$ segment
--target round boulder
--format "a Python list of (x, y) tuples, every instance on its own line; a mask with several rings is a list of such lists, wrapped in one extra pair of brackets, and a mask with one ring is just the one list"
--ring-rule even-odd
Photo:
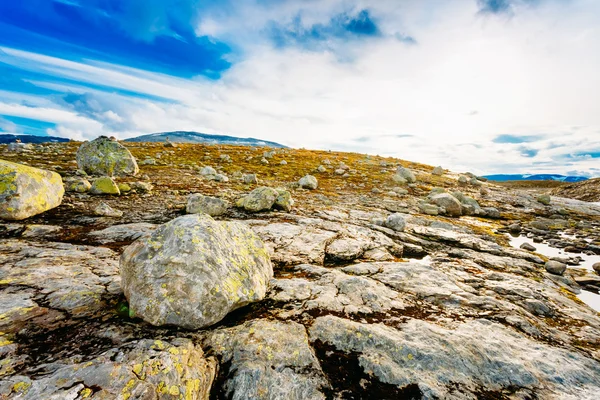
[(60, 205), (64, 194), (64, 189), (62, 178), (57, 173), (10, 162), (0, 159), (0, 218), (8, 220), (21, 220), (41, 213)]
[(126, 248), (120, 260), (121, 285), (133, 314), (156, 326), (172, 325), (190, 329), (199, 329), (214, 324), (222, 319), (231, 311), (264, 298), (273, 272), (267, 248), (257, 235), (244, 224), (237, 222), (219, 222), (204, 214), (194, 214), (180, 217), (160, 226), (151, 236), (136, 241)]
[(92, 141), (83, 143), (79, 148), (76, 154), (77, 163), (79, 168), (91, 175), (120, 176), (131, 175), (135, 175), (140, 171), (135, 159), (128, 149), (119, 143), (103, 136)]
[(546, 271), (552, 274), (557, 275), (563, 275), (567, 267), (566, 264), (556, 261), (550, 261), (546, 262), (545, 267)]
[(443, 193), (431, 197), (431, 202), (435, 204), (440, 207), (443, 207), (448, 215), (455, 217), (462, 216), (462, 208), (461, 204), (458, 199), (451, 195), (447, 193)]
[(311, 175), (306, 175), (300, 179), (298, 183), (301, 188), (303, 188), (311, 190), (317, 189), (318, 185), (318, 181), (317, 181), (316, 177), (315, 177)]

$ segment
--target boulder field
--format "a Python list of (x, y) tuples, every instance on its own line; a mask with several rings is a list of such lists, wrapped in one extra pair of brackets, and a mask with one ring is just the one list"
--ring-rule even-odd
[[(600, 254), (600, 205), (553, 196), (540, 202), (539, 193), (496, 186), (468, 174), (390, 158), (346, 153), (285, 149), (274, 152), (245, 147), (149, 143), (129, 143), (122, 145), (134, 158), (156, 160), (142, 165), (137, 176), (104, 173), (91, 179), (75, 162), (80, 142), (33, 145), (26, 153), (0, 146), (0, 157), (14, 163), (53, 172), (69, 189), (58, 206), (20, 221), (8, 218), (0, 221), (0, 399), (571, 399), (597, 399), (600, 388), (600, 304), (595, 296), (600, 287), (600, 277), (594, 267)], [(90, 193), (91, 182), (108, 176), (120, 191), (112, 195)], [(309, 174), (319, 183), (309, 188), (299, 182)], [(527, 239), (531, 246), (510, 245), (515, 239)]]

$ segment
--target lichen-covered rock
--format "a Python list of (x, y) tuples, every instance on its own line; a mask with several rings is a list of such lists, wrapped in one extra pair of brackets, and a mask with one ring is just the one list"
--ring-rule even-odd
[(112, 178), (107, 176), (105, 177), (101, 177), (94, 180), (92, 185), (88, 193), (99, 195), (120, 195), (120, 191), (118, 186)]
[(279, 195), (278, 191), (272, 188), (263, 186), (255, 189), (247, 195), (237, 201), (236, 206), (250, 212), (257, 212), (269, 210), (273, 207)]
[(204, 343), (226, 363), (230, 363), (230, 375), (223, 388), (226, 398), (234, 400), (265, 399), (314, 400), (327, 398), (320, 390), (329, 386), (316, 358), (308, 343), (308, 338), (305, 327), (295, 322), (284, 322), (259, 319), (230, 328), (217, 330), (208, 335)]
[(67, 192), (85, 193), (88, 192), (91, 187), (90, 182), (84, 178), (75, 177), (73, 178), (69, 178), (65, 180), (65, 188)]
[(228, 202), (222, 199), (214, 197), (206, 196), (199, 194), (193, 194), (188, 197), (187, 202), (186, 209), (186, 213), (191, 214), (196, 214), (201, 213), (206, 214), (212, 216), (219, 216), (223, 214), (227, 211), (228, 207)]
[(142, 193), (148, 193), (152, 191), (153, 187), (152, 183), (137, 181), (139, 182), (135, 182), (131, 183), (131, 189), (137, 192)]
[(60, 205), (64, 194), (64, 187), (61, 177), (56, 173), (3, 160), (0, 160), (0, 218), (8, 220), (21, 220), (41, 213)]
[(312, 175), (305, 175), (305, 176), (298, 181), (299, 187), (311, 190), (317, 189), (318, 185), (318, 182), (316, 178)]
[(122, 286), (132, 312), (153, 325), (175, 325), (190, 329), (197, 329), (211, 325), (219, 321), (231, 311), (250, 303), (263, 299), (273, 272), (267, 249), (261, 240), (244, 224), (237, 222), (218, 222), (203, 214), (194, 214), (180, 217), (160, 226), (150, 237), (138, 240), (124, 250), (120, 262)]
[(447, 193), (442, 193), (437, 195), (436, 195), (431, 198), (431, 202), (435, 204), (440, 207), (444, 207), (446, 214), (455, 217), (462, 216), (462, 207), (460, 202), (453, 196)]
[(146, 339), (112, 349), (85, 363), (47, 365), (45, 373), (35, 378), (16, 375), (0, 382), (0, 398), (16, 398), (26, 400), (55, 399), (154, 399), (161, 400), (174, 399), (207, 400), (216, 374), (216, 360), (212, 357), (206, 357), (200, 347), (194, 345), (191, 340), (178, 338), (171, 341), (155, 340)]
[(77, 151), (76, 158), (78, 167), (91, 175), (121, 176), (130, 175), (135, 175), (140, 171), (135, 159), (128, 149), (119, 143), (103, 136), (88, 142), (84, 142)]
[(410, 170), (401, 166), (399, 166), (396, 172), (396, 176), (402, 177), (403, 178), (409, 183), (414, 183), (416, 182), (416, 178), (413, 172)]
[(278, 195), (274, 204), (274, 207), (283, 210), (287, 212), (291, 211), (292, 206), (294, 205), (294, 201), (289, 191), (284, 189), (277, 189)]

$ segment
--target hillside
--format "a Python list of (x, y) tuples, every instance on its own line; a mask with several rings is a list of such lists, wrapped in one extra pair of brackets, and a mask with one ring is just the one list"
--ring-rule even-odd
[[(34, 145), (28, 153), (12, 152), (0, 144), (0, 159), (58, 172), (68, 188), (59, 206), (24, 220), (0, 222), (0, 398), (13, 399), (209, 399), (511, 399), (596, 399), (600, 386), (600, 280), (590, 264), (600, 255), (600, 206), (562, 198), (547, 199), (429, 166), (398, 159), (353, 153), (224, 145), (121, 142), (140, 165), (138, 175), (114, 177), (119, 195), (96, 194), (87, 186), (107, 179), (85, 175), (75, 161), (79, 142)], [(222, 320), (195, 329), (177, 323), (193, 301), (189, 294), (204, 285), (190, 283), (195, 270), (178, 273), (199, 258), (209, 266), (195, 265), (204, 284), (213, 284), (207, 304), (226, 298), (256, 297), (249, 305), (241, 301)], [(145, 310), (134, 311), (135, 288), (124, 286), (126, 274), (151, 271), (157, 275), (150, 285), (158, 294)], [(252, 254), (269, 258), (273, 276), (258, 283), (269, 288), (261, 296), (243, 286), (251, 272), (244, 261)], [(221, 207), (211, 218), (186, 213), (198, 193)], [(148, 322), (145, 312), (168, 311), (174, 320)], [(220, 282), (214, 271), (239, 267), (243, 272)], [(301, 187), (299, 180), (310, 173), (319, 185)], [(259, 212), (252, 208), (265, 200), (257, 192), (273, 196)], [(179, 222), (202, 221), (211, 227), (175, 225)], [(229, 249), (240, 246), (239, 258), (227, 258)], [(536, 247), (526, 250), (513, 243), (516, 238)], [(241, 231), (253, 233), (242, 240), (228, 240)], [(255, 194), (261, 201), (244, 201)]]
[(252, 138), (242, 138), (223, 135), (213, 135), (196, 132), (182, 131), (176, 131), (172, 132), (167, 132), (155, 133), (127, 139), (124, 141), (131, 142), (165, 142), (167, 139), (172, 142), (177, 143), (194, 143), (217, 144), (248, 146), (270, 147), (277, 148), (285, 148), (286, 146), (273, 142)]
[(552, 194), (559, 196), (591, 202), (600, 202), (600, 178), (596, 178), (585, 181), (569, 184), (553, 190)]

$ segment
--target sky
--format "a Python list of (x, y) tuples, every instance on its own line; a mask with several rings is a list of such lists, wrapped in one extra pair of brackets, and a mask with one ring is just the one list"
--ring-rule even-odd
[(600, 0), (107, 0), (0, 0), (0, 132), (58, 136), (87, 141), (101, 135), (113, 135), (121, 139), (156, 132), (182, 130), (265, 139), (293, 147), (359, 152), (405, 159), (480, 174), (503, 173), (554, 173), (600, 177)]

